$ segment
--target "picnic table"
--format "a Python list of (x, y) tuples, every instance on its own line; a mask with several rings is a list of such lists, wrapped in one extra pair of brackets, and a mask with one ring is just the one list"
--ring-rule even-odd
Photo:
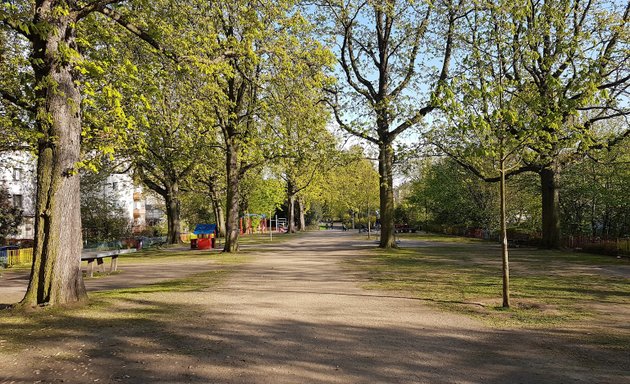
[(87, 274), (88, 272), (89, 277), (93, 277), (94, 267), (94, 262), (95, 260), (103, 273), (104, 271), (104, 259), (111, 258), (110, 272), (113, 272), (117, 270), (117, 259), (119, 255), (129, 253), (136, 252), (136, 249), (133, 248), (129, 249), (102, 250), (84, 251), (82, 252), (81, 261), (87, 261), (88, 265)]

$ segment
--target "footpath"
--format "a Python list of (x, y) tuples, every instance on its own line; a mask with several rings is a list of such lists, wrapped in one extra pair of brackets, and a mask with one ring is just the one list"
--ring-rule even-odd
[[(63, 337), (45, 338), (30, 347), (0, 349), (0, 360), (5, 362), (0, 373), (0, 383), (23, 382), (176, 383), (559, 383), (630, 383), (630, 374), (616, 361), (611, 363), (606, 354), (580, 349), (575, 338), (560, 332), (493, 328), (461, 315), (440, 311), (418, 300), (394, 293), (362, 289), (363, 277), (344, 264), (345, 260), (358, 255), (375, 244), (340, 231), (319, 231), (277, 245), (269, 246), (254, 254), (251, 262), (239, 265), (225, 282), (202, 291), (144, 293), (104, 311), (102, 321), (88, 331), (69, 327)], [(192, 266), (197, 271), (214, 268), (209, 264)], [(131, 314), (143, 313), (141, 319)]]

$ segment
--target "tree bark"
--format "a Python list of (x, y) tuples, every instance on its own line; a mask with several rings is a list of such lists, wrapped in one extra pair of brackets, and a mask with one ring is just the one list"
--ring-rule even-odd
[(174, 184), (172, 185), (168, 185), (166, 189), (166, 195), (164, 196), (166, 205), (167, 221), (168, 232), (167, 239), (167, 244), (177, 244), (181, 243), (180, 207), (178, 184)]
[(287, 181), (287, 202), (288, 210), (287, 225), (288, 223), (287, 233), (296, 233), (295, 218), (295, 208), (296, 198), (294, 190), (294, 186), (291, 181)]
[(224, 237), (226, 232), (225, 227), (225, 216), (219, 193), (215, 187), (214, 183), (210, 182), (209, 187), (210, 197), (213, 208), (214, 213), (218, 231), (218, 237)]
[(26, 306), (63, 304), (85, 300), (87, 296), (81, 272), (80, 263), (82, 247), (79, 176), (74, 167), (80, 158), (81, 113), (80, 109), (81, 97), (72, 73), (73, 63), (68, 61), (60, 51), (66, 47), (75, 48), (74, 19), (53, 16), (52, 1), (37, 2), (35, 23), (47, 23), (47, 28), (31, 36), (33, 51), (31, 61), (35, 73), (38, 116), (37, 126), (41, 137), (38, 144), (37, 187), (33, 261), (29, 285), (21, 304)]
[(560, 238), (561, 234), (560, 229), (559, 204), (558, 177), (556, 169), (552, 166), (543, 169), (540, 173), (542, 204), (542, 245), (544, 248), (553, 249), (560, 247)]
[(396, 248), (394, 233), (394, 209), (393, 186), (393, 150), (391, 142), (384, 141), (379, 147), (379, 186), (380, 208), (380, 214), (381, 230), (379, 248)]
[[(502, 305), (505, 309), (510, 307), (510, 290), (509, 286), (510, 282), (509, 267), (509, 257), (507, 231), (506, 214), (507, 209), (506, 204), (506, 191), (505, 168), (505, 160), (501, 159), (500, 164), (500, 215), (502, 262), (502, 275), (503, 285), (502, 296), (503, 300)], [(503, 157), (503, 152), (500, 156)]]
[(306, 231), (305, 208), (305, 203), (303, 198), (299, 197), (297, 201), (298, 205), (298, 210), (299, 214), (298, 221), (298, 230), (301, 231)]
[(239, 190), (240, 174), (238, 164), (238, 150), (234, 143), (228, 143), (226, 153), (227, 197), (227, 201), (226, 208), (227, 212), (226, 223), (226, 237), (225, 241), (224, 252), (238, 252), (239, 224)]

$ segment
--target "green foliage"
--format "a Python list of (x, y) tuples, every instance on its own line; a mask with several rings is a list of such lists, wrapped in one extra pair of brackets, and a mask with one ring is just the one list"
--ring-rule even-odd
[(571, 165), (563, 172), (561, 180), (562, 186), (560, 197), (562, 216), (563, 233), (570, 235), (586, 235), (594, 237), (627, 237), (630, 233), (630, 203), (628, 199), (628, 192), (630, 188), (630, 143), (627, 141), (609, 150), (600, 151), (593, 156)]
[(372, 162), (364, 158), (362, 149), (357, 146), (345, 153), (345, 160), (329, 171), (323, 174), (317, 186), (313, 191), (314, 201), (319, 201), (323, 208), (323, 216), (328, 219), (335, 218), (349, 218), (352, 212), (362, 215), (370, 208), (372, 212), (379, 207), (379, 176)]
[(85, 171), (81, 172), (81, 216), (83, 239), (86, 244), (108, 241), (118, 240), (131, 235), (131, 220), (125, 208), (119, 205), (120, 204), (116, 197), (117, 191), (110, 190), (107, 178), (111, 175), (112, 170), (107, 168), (102, 168), (100, 172), (96, 173), (89, 171)]
[(284, 184), (281, 180), (271, 177), (264, 177), (259, 173), (249, 173), (242, 181), (241, 185), (242, 199), (241, 210), (243, 213), (262, 214), (268, 215), (275, 212), (282, 204), (285, 200), (286, 196)]
[[(417, 227), (439, 230), (447, 229), (460, 233), (472, 228), (484, 229), (492, 233), (498, 230), (499, 195), (496, 185), (486, 183), (449, 158), (436, 161), (426, 161), (418, 165), (415, 172), (411, 174), (412, 180), (400, 188), (404, 199), (398, 208), (401, 219), (406, 218), (408, 223)], [(507, 214), (508, 228), (531, 232), (538, 230), (540, 223), (540, 204), (532, 175), (521, 175), (508, 181), (509, 199)]]
[(196, 224), (205, 223), (216, 223), (216, 219), (214, 215), (210, 201), (205, 193), (193, 191), (185, 193), (181, 195), (181, 215), (182, 219), (188, 226), (189, 230), (193, 230)]

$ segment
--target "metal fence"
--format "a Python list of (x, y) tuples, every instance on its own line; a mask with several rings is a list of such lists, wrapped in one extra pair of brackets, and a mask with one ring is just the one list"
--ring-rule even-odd
[[(618, 256), (630, 256), (630, 237), (613, 237), (599, 236), (577, 235), (571, 235), (567, 236), (563, 236), (560, 241), (562, 248), (591, 253)], [(486, 240), (499, 241), (499, 233), (496, 231), (490, 231), (478, 228), (474, 228), (453, 226), (439, 226), (436, 225), (427, 227), (430, 232), (441, 233), (452, 235), (477, 238)], [(515, 230), (508, 230), (508, 242), (514, 246), (531, 246), (536, 247), (542, 245), (542, 234), (534, 232), (527, 232)]]
[(612, 238), (585, 236), (569, 236), (563, 239), (563, 245), (569, 248), (594, 253), (613, 255), (619, 255), (630, 256), (630, 238)]

